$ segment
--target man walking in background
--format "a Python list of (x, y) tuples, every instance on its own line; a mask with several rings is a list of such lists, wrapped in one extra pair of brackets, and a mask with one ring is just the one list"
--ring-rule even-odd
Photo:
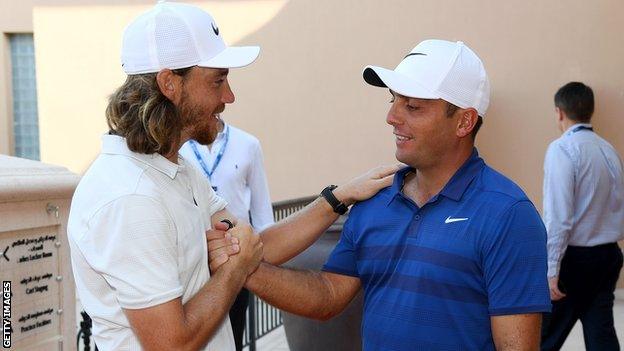
[[(258, 139), (250, 134), (225, 122), (220, 118), (218, 122), (218, 133), (215, 139), (211, 144), (203, 145), (194, 140), (187, 141), (182, 147), (179, 152), (183, 158), (198, 168), (209, 180), (213, 188), (218, 195), (227, 201), (229, 211), (242, 222), (250, 223), (255, 232), (259, 232), (274, 223), (272, 208), (267, 181), (263, 164), (263, 157), (260, 143)], [(249, 291), (243, 288), (237, 297), (229, 313), (232, 328), (237, 351), (243, 350), (243, 335), (246, 322), (246, 312), (249, 301)]]
[(594, 96), (591, 88), (579, 82), (570, 82), (559, 89), (554, 98), (558, 129), (563, 135), (551, 143), (546, 153), (544, 168), (544, 219), (548, 236), (548, 276), (553, 309), (551, 315), (545, 315), (542, 336), (542, 350), (556, 350), (560, 349), (577, 320), (582, 322), (586, 349), (605, 351), (620, 349), (614, 326), (613, 314), (614, 292), (622, 265), (622, 253), (616, 242), (624, 238), (624, 183), (621, 159), (613, 147), (596, 133), (590, 123), (594, 110)]

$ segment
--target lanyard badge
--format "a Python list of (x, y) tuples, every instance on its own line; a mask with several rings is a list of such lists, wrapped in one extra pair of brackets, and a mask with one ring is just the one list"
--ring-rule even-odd
[[(190, 145), (193, 151), (195, 156), (199, 163), (203, 171), (208, 178), (212, 182), (211, 178), (214, 172), (220, 163), (227, 146), (229, 139), (229, 126), (226, 125), (225, 134), (225, 140), (218, 153), (214, 163), (211, 168), (209, 167), (199, 151), (198, 147), (198, 143), (194, 140), (190, 140)], [(217, 187), (213, 186), (213, 190), (217, 191)]]

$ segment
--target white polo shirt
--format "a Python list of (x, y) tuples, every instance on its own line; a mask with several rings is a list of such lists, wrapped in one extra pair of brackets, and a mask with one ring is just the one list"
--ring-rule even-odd
[[(93, 337), (100, 350), (141, 350), (139, 342), (121, 308), (136, 309), (154, 306), (180, 297), (184, 304), (197, 293), (210, 278), (205, 232), (211, 225), (210, 216), (226, 207), (226, 202), (215, 194), (206, 178), (181, 158), (177, 165), (158, 154), (137, 154), (128, 149), (124, 138), (105, 134), (101, 153), (82, 178), (73, 197), (68, 224), (68, 233), (73, 271), (78, 294), (84, 308), (93, 320)], [(235, 349), (230, 323), (227, 315), (219, 330), (203, 350), (228, 351)]]

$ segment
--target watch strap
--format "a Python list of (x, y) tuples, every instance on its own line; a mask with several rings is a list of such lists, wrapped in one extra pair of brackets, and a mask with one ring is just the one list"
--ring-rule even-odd
[(343, 203), (338, 200), (333, 193), (333, 190), (338, 187), (335, 185), (330, 185), (325, 188), (321, 191), (321, 196), (325, 198), (328, 203), (332, 206), (334, 212), (343, 215), (348, 211), (348, 207)]

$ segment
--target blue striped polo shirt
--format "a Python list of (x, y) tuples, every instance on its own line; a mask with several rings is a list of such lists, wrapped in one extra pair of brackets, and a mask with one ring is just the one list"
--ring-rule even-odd
[(546, 232), (538, 212), (522, 190), (510, 180), (485, 164), (475, 148), (471, 156), (446, 185), (441, 192), (420, 208), (410, 199), (402, 194), (401, 189), (405, 176), (412, 168), (404, 168), (397, 173), (392, 186), (384, 189), (371, 199), (357, 204), (352, 208), (339, 242), (323, 267), (324, 271), (357, 277), (361, 280), (365, 296), (362, 327), (363, 348), (367, 351), (396, 350), (494, 350), (490, 316), (543, 312), (551, 311), (547, 277)]

